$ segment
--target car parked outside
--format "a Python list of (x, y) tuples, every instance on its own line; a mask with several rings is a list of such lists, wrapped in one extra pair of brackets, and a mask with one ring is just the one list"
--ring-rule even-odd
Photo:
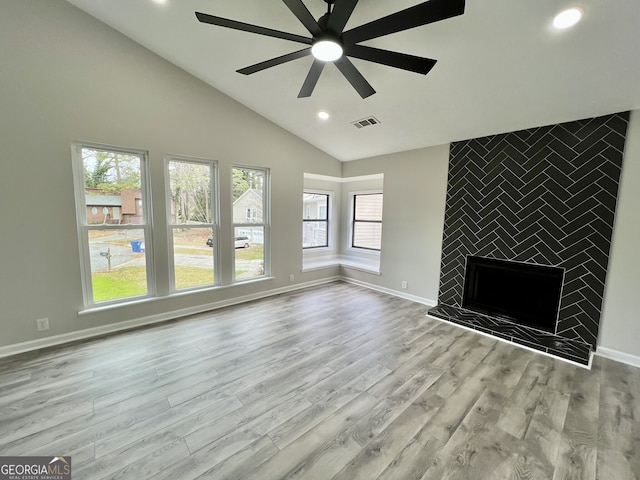
[(249, 238), (246, 236), (236, 236), (235, 239), (235, 248), (249, 248), (250, 244), (249, 243)]
[[(246, 236), (236, 236), (234, 239), (235, 244), (235, 248), (248, 248), (250, 247), (249, 238)], [(213, 247), (213, 238), (209, 237), (206, 243), (209, 247)]]

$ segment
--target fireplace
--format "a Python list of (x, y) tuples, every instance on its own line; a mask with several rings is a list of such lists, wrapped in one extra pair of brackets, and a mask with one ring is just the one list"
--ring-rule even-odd
[[(429, 309), (429, 315), (446, 321), (584, 365), (588, 365), (592, 352), (596, 349), (623, 154), (629, 113), (621, 113), (451, 143), (439, 286), (437, 305)], [(506, 293), (507, 305), (495, 306), (495, 293), (485, 292), (483, 279), (486, 274), (490, 285)], [(483, 257), (486, 261), (475, 274), (465, 271), (469, 257)], [(540, 291), (544, 296), (548, 285), (555, 285), (547, 295), (553, 300), (537, 301)], [(482, 268), (503, 265), (492, 259), (509, 260), (512, 268)], [(520, 268), (532, 269), (533, 276), (520, 275)], [(541, 265), (560, 267), (551, 271)], [(531, 299), (531, 292), (536, 292), (536, 300)], [(474, 287), (473, 280), (482, 282)]]
[(466, 261), (462, 303), (462, 308), (503, 320), (555, 334), (564, 277), (563, 268), (474, 256), (467, 256)]

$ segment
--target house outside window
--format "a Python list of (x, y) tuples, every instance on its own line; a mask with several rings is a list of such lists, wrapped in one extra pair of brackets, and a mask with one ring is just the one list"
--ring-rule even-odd
[(269, 170), (260, 168), (236, 166), (232, 168), (233, 209), (232, 214), (233, 221), (234, 275), (234, 281), (243, 281), (263, 277), (269, 273), (268, 247), (270, 227), (269, 196)]
[(380, 251), (381, 246), (383, 198), (383, 193), (368, 193), (364, 194), (353, 194), (352, 238), (351, 247), (371, 250)]
[(258, 211), (262, 209), (261, 205), (257, 204), (255, 205), (257, 206), (249, 207), (246, 210), (246, 223), (256, 223), (257, 219), (259, 218)]
[(303, 249), (320, 248), (329, 246), (329, 219), (328, 214), (329, 198), (329, 194), (309, 192), (303, 192)]
[(176, 157), (169, 157), (166, 161), (166, 165), (169, 241), (171, 255), (170, 260), (171, 284), (174, 291), (179, 290), (209, 287), (218, 283), (215, 275), (218, 245), (217, 175), (215, 161)]
[(73, 144), (74, 178), (77, 223), (81, 260), (83, 290), (85, 307), (101, 304), (120, 303), (142, 297), (152, 296), (155, 292), (151, 256), (151, 218), (143, 212), (152, 211), (148, 206), (149, 197), (147, 153), (142, 151), (87, 144)]

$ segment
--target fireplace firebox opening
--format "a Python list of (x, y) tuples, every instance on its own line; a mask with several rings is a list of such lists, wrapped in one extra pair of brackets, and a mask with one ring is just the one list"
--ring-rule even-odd
[(493, 317), (552, 333), (556, 331), (564, 274), (563, 268), (474, 256), (467, 256), (466, 263), (462, 308)]

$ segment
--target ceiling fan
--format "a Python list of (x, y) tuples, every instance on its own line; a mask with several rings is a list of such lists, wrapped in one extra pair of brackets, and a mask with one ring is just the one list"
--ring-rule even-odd
[(194, 12), (200, 22), (287, 40), (308, 45), (306, 48), (252, 65), (236, 71), (247, 75), (309, 55), (313, 55), (314, 60), (297, 98), (310, 97), (326, 63), (333, 63), (360, 95), (363, 99), (375, 93), (372, 87), (347, 57), (352, 57), (377, 63), (426, 75), (435, 66), (436, 60), (367, 46), (358, 43), (464, 14), (465, 0), (431, 0), (356, 27), (347, 31), (343, 31), (359, 0), (324, 0), (328, 5), (327, 13), (316, 20), (305, 6), (301, 0), (282, 0), (285, 4), (313, 36), (307, 37), (198, 12)]

